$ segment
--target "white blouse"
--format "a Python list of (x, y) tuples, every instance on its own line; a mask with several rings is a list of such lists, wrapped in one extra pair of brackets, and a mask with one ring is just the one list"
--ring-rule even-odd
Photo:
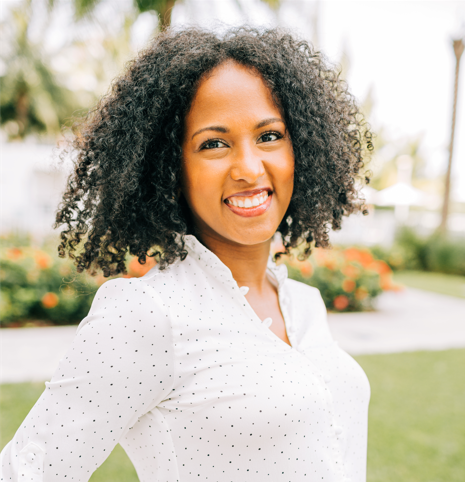
[(267, 274), (278, 288), (279, 301), (292, 347), (281, 340), (258, 317), (245, 298), (248, 288), (237, 284), (228, 268), (193, 236), (186, 236), (188, 257), (161, 271), (156, 266), (140, 279), (119, 279), (106, 282), (98, 291), (89, 314), (80, 324), (72, 344), (43, 393), (1, 455), (1, 481), (38, 482), (88, 481), (92, 474), (107, 458), (116, 444), (120, 443), (132, 461), (141, 482), (209, 481), (214, 482), (298, 482), (302, 481), (361, 482), (366, 480), (367, 416), (370, 391), (368, 381), (360, 366), (333, 341), (328, 329), (325, 306), (317, 289), (287, 278), (287, 268), (270, 261)]

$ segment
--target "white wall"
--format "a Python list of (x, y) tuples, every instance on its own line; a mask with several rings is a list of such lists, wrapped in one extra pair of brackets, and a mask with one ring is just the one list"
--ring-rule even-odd
[(1, 172), (0, 187), (1, 193), (0, 216), (1, 220), (0, 229), (1, 235), (13, 232), (27, 232), (38, 238), (51, 233), (55, 217), (55, 212), (65, 186), (66, 179), (70, 166), (59, 162), (57, 149), (52, 145), (14, 142), (14, 143), (0, 143), (1, 163)]

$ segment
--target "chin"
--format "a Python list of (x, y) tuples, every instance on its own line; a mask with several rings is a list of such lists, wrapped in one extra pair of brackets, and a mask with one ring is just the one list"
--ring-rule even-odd
[(230, 240), (236, 243), (249, 246), (261, 244), (270, 241), (273, 237), (277, 229), (255, 228), (256, 229), (239, 230), (232, 233), (228, 233), (225, 237)]

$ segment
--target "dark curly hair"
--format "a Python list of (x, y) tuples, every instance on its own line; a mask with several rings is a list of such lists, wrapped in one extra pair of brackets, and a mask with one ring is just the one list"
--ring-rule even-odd
[(342, 216), (365, 209), (356, 189), (360, 181), (369, 179), (363, 171), (365, 151), (372, 149), (371, 132), (347, 87), (332, 66), (309, 44), (280, 29), (259, 30), (247, 27), (231, 29), (220, 35), (200, 28), (168, 29), (157, 36), (146, 49), (127, 65), (124, 73), (113, 82), (110, 90), (84, 118), (75, 124), (72, 150), (75, 154), (75, 168), (68, 180), (67, 187), (57, 213), (55, 228), (65, 224), (58, 250), (61, 257), (68, 253), (75, 261), (78, 271), (102, 269), (105, 277), (126, 272), (125, 258), (127, 251), (145, 264), (146, 256), (155, 256), (162, 269), (185, 255), (184, 234), (195, 234), (189, 210), (183, 197), (177, 195), (179, 188), (184, 120), (201, 79), (210, 71), (229, 59), (257, 71), (270, 89), (277, 104), (283, 112), (295, 156), (294, 192), (289, 207), (278, 229), (282, 236), (285, 251), (276, 255), (288, 254), (290, 249), (304, 243), (301, 258), (310, 256), (312, 245), (324, 247), (329, 245), (328, 228), (340, 229)]

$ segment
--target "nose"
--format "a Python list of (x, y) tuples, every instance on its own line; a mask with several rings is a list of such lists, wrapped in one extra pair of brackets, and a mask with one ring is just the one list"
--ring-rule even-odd
[(239, 150), (238, 148), (236, 154), (234, 157), (230, 173), (231, 178), (235, 181), (245, 181), (250, 184), (256, 183), (259, 178), (265, 175), (265, 168), (263, 160), (263, 152), (253, 147), (242, 146)]

